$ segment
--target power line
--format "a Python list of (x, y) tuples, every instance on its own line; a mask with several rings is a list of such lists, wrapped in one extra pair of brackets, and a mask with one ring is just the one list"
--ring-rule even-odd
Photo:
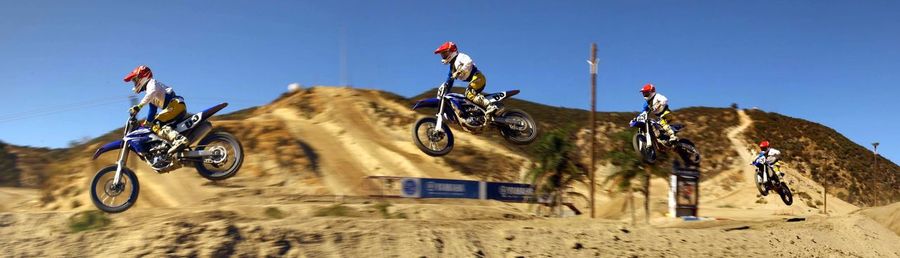
[(103, 102), (91, 103), (79, 105), (72, 105), (67, 108), (63, 108), (52, 110), (22, 114), (15, 116), (0, 118), (0, 123), (4, 123), (13, 121), (33, 118), (55, 114), (72, 111), (85, 109), (95, 107), (113, 104), (120, 103), (121, 99), (114, 100)]
[[(5, 123), (20, 120), (28, 119), (45, 116), (67, 112), (87, 109), (102, 106), (121, 103), (121, 101), (127, 101), (129, 97), (117, 96), (119, 97), (109, 97), (98, 99), (58, 105), (48, 106), (42, 108), (19, 112), (11, 113), (0, 115), (0, 123)], [(261, 102), (256, 100), (238, 99), (227, 101), (228, 102), (232, 102), (249, 104), (255, 102)], [(214, 102), (223, 102), (223, 99), (201, 98), (195, 98), (201, 102), (205, 101)]]
[(114, 97), (107, 97), (96, 99), (77, 102), (73, 103), (61, 104), (50, 106), (44, 106), (40, 108), (31, 110), (4, 114), (0, 115), (0, 120), (8, 119), (14, 117), (20, 117), (20, 116), (57, 110), (73, 106), (79, 106), (102, 102), (108, 102), (114, 100), (118, 101), (123, 100), (127, 100), (127, 97), (119, 96)]

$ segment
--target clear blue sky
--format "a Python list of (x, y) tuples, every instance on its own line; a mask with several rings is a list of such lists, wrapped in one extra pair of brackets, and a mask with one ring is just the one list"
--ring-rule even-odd
[(881, 152), (893, 160), (900, 160), (900, 139), (894, 101), (900, 92), (900, 1), (361, 1), (141, 1), (7, 1), (0, 8), (0, 140), (21, 145), (63, 147), (71, 140), (87, 136), (95, 137), (121, 125), (126, 118), (130, 86), (120, 79), (138, 64), (150, 64), (157, 79), (169, 85), (188, 100), (189, 109), (198, 110), (225, 100), (233, 104), (225, 112), (267, 103), (283, 92), (291, 81), (307, 85), (342, 85), (340, 59), (342, 46), (346, 47), (347, 82), (355, 86), (387, 90), (410, 97), (442, 82), (447, 70), (430, 51), (447, 39), (459, 43), (462, 51), (470, 54), (489, 79), (487, 91), (522, 88), (521, 98), (557, 106), (589, 109), (587, 58), (591, 41), (599, 44), (600, 67), (598, 108), (602, 111), (638, 110), (642, 103), (637, 91), (642, 84), (653, 81), (671, 100), (673, 107), (700, 106), (726, 106), (733, 102), (823, 123), (867, 147), (871, 141), (882, 141)]

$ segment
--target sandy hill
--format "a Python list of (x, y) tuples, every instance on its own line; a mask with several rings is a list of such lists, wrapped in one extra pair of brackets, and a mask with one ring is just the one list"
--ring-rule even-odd
[[(155, 174), (138, 161), (132, 161), (133, 166), (148, 176), (142, 176), (144, 202), (139, 202), (139, 206), (175, 206), (200, 202), (221, 194), (226, 189), (252, 188), (284, 194), (311, 194), (358, 195), (380, 190), (378, 185), (362, 178), (369, 176), (406, 176), (519, 181), (533, 157), (531, 146), (516, 146), (507, 143), (492, 131), (478, 136), (458, 132), (458, 144), (451, 155), (435, 158), (422, 155), (411, 142), (409, 129), (416, 118), (429, 114), (434, 110), (413, 111), (409, 108), (415, 100), (433, 96), (434, 90), (409, 98), (382, 91), (334, 87), (315, 87), (284, 95), (267, 105), (243, 110), (214, 118), (216, 127), (234, 133), (244, 144), (247, 161), (238, 177), (224, 183), (227, 187), (208, 183), (192, 174), (191, 170), (183, 169), (164, 175)], [(764, 136), (778, 144), (786, 153), (786, 166), (796, 182), (799, 202), (814, 209), (822, 204), (822, 182), (830, 182), (834, 195), (858, 205), (900, 201), (897, 165), (885, 159), (880, 160), (885, 172), (858, 171), (864, 168), (866, 149), (854, 144), (833, 130), (814, 123), (769, 113), (721, 108), (692, 107), (676, 110), (676, 121), (688, 125), (682, 136), (693, 139), (704, 154), (703, 173), (707, 196), (734, 195), (752, 182), (749, 170), (749, 153), (756, 139)], [(119, 129), (82, 145), (68, 149), (54, 150), (0, 145), (0, 185), (43, 189), (42, 200), (44, 209), (77, 209), (88, 203), (84, 188), (92, 174), (101, 167), (113, 163), (115, 154), (106, 154), (96, 161), (90, 161), (90, 154), (101, 144), (119, 137)], [(587, 150), (585, 122), (589, 111), (554, 107), (512, 98), (506, 105), (526, 110), (537, 120), (544, 131), (565, 127), (578, 133), (580, 148)], [(598, 142), (610, 142), (616, 133), (627, 130), (627, 122), (636, 114), (625, 112), (599, 112), (598, 116)], [(197, 198), (187, 200), (179, 197), (181, 188), (191, 188)], [(837, 169), (827, 177), (815, 169), (825, 164)], [(610, 174), (615, 168), (601, 164), (597, 176)], [(602, 159), (610, 149), (608, 144), (600, 144), (599, 154)], [(875, 184), (871, 177), (887, 178), (888, 184)], [(758, 195), (744, 198), (753, 203), (762, 202)], [(836, 153), (842, 153), (855, 159), (837, 159)], [(735, 205), (722, 202), (721, 206)]]
[[(186, 168), (159, 175), (134, 158), (130, 163), (140, 178), (141, 194), (136, 206), (127, 212), (107, 216), (111, 223), (105, 230), (70, 233), (73, 219), (93, 210), (86, 189), (94, 172), (115, 161), (115, 154), (103, 154), (97, 161), (90, 158), (97, 146), (120, 137), (120, 128), (77, 147), (57, 150), (31, 148), (0, 144), (0, 186), (0, 224), (0, 252), (16, 256), (81, 256), (71, 250), (89, 250), (81, 255), (220, 256), (226, 255), (347, 256), (455, 257), (580, 256), (604, 254), (681, 256), (694, 253), (718, 256), (772, 255), (787, 256), (900, 256), (896, 231), (896, 205), (863, 210), (830, 194), (827, 200), (830, 218), (820, 214), (824, 204), (822, 178), (803, 171), (807, 157), (787, 160), (788, 181), (795, 190), (796, 204), (786, 208), (776, 196), (760, 197), (753, 186), (751, 160), (754, 134), (771, 114), (723, 108), (687, 108), (676, 111), (678, 121), (688, 126), (681, 136), (693, 139), (704, 154), (701, 215), (726, 220), (686, 223), (666, 218), (667, 180), (653, 178), (650, 195), (652, 226), (629, 227), (628, 197), (601, 185), (597, 203), (602, 219), (588, 220), (583, 218), (551, 219), (535, 216), (535, 206), (479, 201), (386, 199), (366, 197), (387, 190), (366, 176), (403, 176), (518, 181), (531, 164), (533, 150), (528, 146), (512, 146), (491, 132), (480, 135), (457, 133), (456, 147), (450, 155), (437, 158), (424, 155), (411, 142), (410, 129), (415, 119), (435, 111), (414, 112), (410, 108), (414, 100), (383, 91), (337, 87), (314, 87), (283, 95), (269, 104), (213, 118), (214, 127), (234, 133), (242, 142), (246, 153), (243, 168), (234, 178), (213, 184)], [(586, 111), (554, 107), (514, 99), (506, 105), (524, 109), (538, 121), (544, 131), (567, 127), (577, 134), (579, 147), (586, 151)], [(598, 113), (599, 142), (611, 142), (615, 134), (624, 130), (635, 113)], [(859, 187), (834, 192), (850, 195), (863, 189), (893, 196), (897, 189)], [(617, 170), (604, 161), (596, 171), (601, 178)], [(804, 222), (786, 224), (783, 219), (797, 215), (808, 219)], [(842, 177), (852, 185), (865, 185), (862, 177)], [(588, 202), (572, 198), (578, 208), (587, 211)], [(101, 244), (96, 238), (118, 239), (116, 244)], [(588, 186), (576, 185), (573, 191), (585, 194)], [(816, 152), (796, 152), (787, 147), (789, 154), (810, 155)], [(601, 147), (600, 156), (607, 155), (611, 148)], [(865, 148), (849, 149), (865, 156)], [(811, 134), (806, 138), (815, 140), (823, 134)], [(847, 140), (830, 134), (828, 140)], [(885, 168), (897, 166), (884, 159)], [(829, 145), (807, 147), (814, 151)], [(635, 202), (643, 202), (639, 194), (634, 195)]]

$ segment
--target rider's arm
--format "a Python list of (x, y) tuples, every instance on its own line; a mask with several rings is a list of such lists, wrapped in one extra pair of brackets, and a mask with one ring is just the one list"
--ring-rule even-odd
[(156, 121), (155, 120), (155, 119), (158, 109), (155, 105), (151, 104), (150, 103), (148, 110), (148, 114), (146, 120), (148, 123)]
[(650, 109), (649, 104), (646, 102), (645, 102), (642, 110), (644, 111), (642, 112), (648, 112)]
[(779, 151), (775, 149), (770, 149), (767, 157), (766, 160), (770, 165), (775, 163), (780, 160), (780, 151)]
[(668, 103), (668, 99), (664, 96), (658, 94), (656, 98), (654, 98), (654, 101), (652, 109), (654, 113), (657, 113), (657, 115), (661, 114), (666, 110), (667, 110)]
[(457, 76), (455, 78), (464, 80), (470, 77), (474, 66), (474, 61), (467, 55), (461, 52), (457, 57), (454, 65), (458, 65), (456, 70)]
[(453, 70), (452, 66), (450, 70), (449, 70), (447, 78), (444, 84), (449, 88), (452, 88), (455, 78), (453, 76)]

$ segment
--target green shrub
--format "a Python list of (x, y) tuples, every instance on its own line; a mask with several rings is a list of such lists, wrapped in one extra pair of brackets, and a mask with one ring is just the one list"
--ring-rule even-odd
[(281, 219), (287, 216), (286, 215), (286, 214), (277, 208), (275, 207), (269, 207), (265, 209), (264, 214), (268, 217), (272, 219)]
[(399, 212), (390, 212), (388, 208), (392, 206), (392, 204), (388, 202), (378, 202), (380, 203), (373, 204), (373, 208), (377, 210), (382, 216), (383, 218), (388, 219), (406, 219), (407, 215), (405, 213)]
[(111, 220), (107, 217), (105, 213), (95, 210), (90, 210), (76, 213), (68, 219), (68, 225), (72, 233), (103, 228), (111, 223)]
[(358, 216), (357, 212), (354, 208), (344, 206), (341, 204), (336, 204), (322, 208), (315, 211), (314, 216), (319, 217), (324, 217), (328, 216), (333, 217), (354, 217)]

